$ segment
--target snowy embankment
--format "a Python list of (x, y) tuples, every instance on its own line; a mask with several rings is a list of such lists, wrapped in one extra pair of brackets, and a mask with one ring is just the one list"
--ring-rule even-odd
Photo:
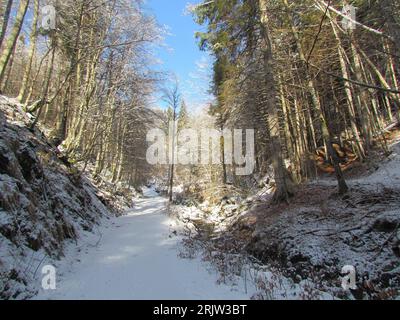
[(30, 130), (31, 118), (15, 100), (0, 96), (0, 299), (25, 299), (35, 294), (40, 284), (41, 269), (44, 264), (63, 257), (67, 247), (78, 245), (82, 233), (95, 231), (102, 218), (114, 216), (99, 197), (99, 190), (84, 176), (66, 161), (39, 130)]
[(181, 239), (179, 235), (180, 227), (176, 220), (168, 217), (166, 213), (166, 200), (147, 190), (144, 199), (138, 200), (133, 208), (124, 216), (113, 219), (101, 228), (97, 237), (92, 235), (86, 240), (88, 244), (83, 246), (77, 254), (72, 253), (75, 249), (68, 253), (66, 259), (57, 263), (58, 276), (57, 281), (57, 289), (52, 291), (43, 291), (34, 299), (170, 299), (248, 299), (242, 288), (233, 289), (231, 286), (217, 285), (217, 275), (207, 270), (204, 263), (197, 259), (182, 259), (178, 257)]
[[(206, 255), (205, 259), (211, 261), (224, 277), (230, 274), (238, 274), (242, 279), (252, 264), (258, 269), (267, 269), (266, 273), (258, 272), (254, 278), (258, 291), (255, 298), (268, 299), (278, 298), (325, 299), (339, 298), (348, 299), (396, 299), (400, 296), (400, 145), (397, 139), (392, 145), (393, 152), (389, 158), (382, 160), (361, 176), (348, 180), (351, 191), (343, 196), (338, 195), (336, 184), (331, 178), (325, 178), (300, 186), (296, 195), (288, 204), (272, 205), (264, 191), (255, 196), (238, 201), (233, 197), (228, 197), (215, 207), (199, 206), (200, 210), (193, 209), (190, 215), (186, 209), (177, 216), (184, 216), (195, 228), (189, 233), (194, 241), (201, 241)], [(355, 266), (357, 274), (357, 289), (352, 291), (344, 291), (341, 286), (341, 269), (347, 265)], [(275, 270), (272, 274), (267, 270)]]

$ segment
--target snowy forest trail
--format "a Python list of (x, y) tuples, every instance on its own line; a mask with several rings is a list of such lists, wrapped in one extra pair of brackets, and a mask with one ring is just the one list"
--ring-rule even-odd
[[(233, 291), (231, 286), (217, 285), (217, 275), (210, 273), (199, 259), (189, 260), (178, 258), (179, 238), (173, 234), (174, 221), (166, 216), (166, 199), (156, 196), (152, 191), (147, 191), (144, 199), (139, 200), (126, 216), (115, 219), (110, 227), (101, 231), (102, 235), (100, 243), (94, 247), (87, 247), (84, 253), (75, 258), (71, 266), (65, 261), (61, 262), (62, 273), (57, 279), (57, 289), (52, 291), (41, 291), (35, 299), (115, 299), (125, 300), (130, 299), (173, 299), (249, 299), (244, 293)], [(63, 270), (65, 266), (69, 270)]]

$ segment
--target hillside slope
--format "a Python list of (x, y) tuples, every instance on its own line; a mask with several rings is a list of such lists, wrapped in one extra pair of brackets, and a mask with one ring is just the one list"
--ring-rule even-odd
[[(246, 199), (237, 199), (237, 196), (226, 196), (216, 207), (200, 206), (200, 210), (193, 210), (194, 214), (187, 217), (196, 228), (197, 234), (196, 238), (206, 242), (207, 251), (223, 252), (219, 255), (218, 265), (230, 266), (229, 257), (246, 256), (256, 260), (260, 264), (278, 272), (299, 284), (304, 282), (314, 292), (326, 292), (332, 297), (348, 299), (391, 299), (400, 297), (400, 137), (396, 137), (392, 144), (392, 153), (389, 158), (384, 158), (354, 178), (347, 177), (351, 191), (342, 197), (337, 192), (336, 180), (327, 176), (300, 186), (295, 196), (287, 203), (276, 205), (271, 203), (272, 193), (268, 186), (255, 195)], [(357, 273), (357, 289), (347, 293), (341, 286), (341, 269), (347, 265), (355, 266)], [(270, 286), (262, 286), (261, 297), (272, 297)]]
[(113, 215), (98, 197), (99, 191), (83, 176), (66, 162), (61, 160), (57, 150), (50, 145), (44, 136), (38, 129), (33, 132), (29, 131), (30, 118), (14, 100), (0, 96), (0, 298), (10, 299), (22, 299), (28, 297), (36, 291), (40, 282), (35, 278), (40, 274), (44, 259), (62, 258), (65, 246), (69, 243), (76, 243), (82, 231), (92, 231), (102, 218)]

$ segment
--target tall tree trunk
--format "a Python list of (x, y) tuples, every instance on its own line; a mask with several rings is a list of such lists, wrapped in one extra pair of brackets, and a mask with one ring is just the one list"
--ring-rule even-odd
[[(276, 87), (276, 80), (274, 74), (274, 62), (270, 35), (268, 23), (269, 22), (267, 10), (267, 0), (259, 0), (258, 4), (260, 11), (260, 22), (262, 42), (263, 65), (265, 93), (265, 102), (262, 107), (262, 111), (266, 121), (265, 125), (269, 127), (269, 113), (273, 110), (277, 111), (277, 107), (279, 103), (277, 98), (279, 93)], [(270, 147), (273, 152), (273, 164), (276, 183), (276, 191), (274, 197), (274, 202), (278, 203), (284, 201), (288, 202), (290, 198), (294, 194), (293, 183), (284, 165), (281, 139), (283, 138), (278, 135), (272, 137), (270, 142)]]
[(12, 74), (13, 70), (14, 63), (16, 54), (17, 45), (15, 45), (13, 49), (9, 60), (8, 65), (6, 69), (6, 73), (1, 84), (1, 87), (0, 92), (4, 92), (9, 88), (13, 89), (12, 83), (9, 83), (10, 75)]
[[(350, 122), (352, 132), (356, 147), (356, 152), (360, 160), (363, 160), (365, 157), (365, 153), (363, 145), (361, 140), (359, 131), (357, 126), (353, 92), (351, 84), (347, 84), (349, 85), (345, 85), (345, 90), (348, 110), (348, 114)], [(336, 39), (338, 44), (338, 54), (342, 72), (343, 77), (349, 79), (349, 75), (346, 62), (345, 56), (345, 52), (343, 48), (341, 40), (336, 26), (332, 20), (331, 25)]]
[(175, 157), (176, 149), (175, 151), (176, 139), (176, 129), (177, 131), (176, 121), (177, 117), (176, 106), (174, 106), (173, 116), (172, 135), (171, 139), (172, 139), (170, 147), (173, 149), (169, 151), (171, 156), (170, 159), (170, 165), (169, 186), (169, 202), (173, 202), (173, 190), (174, 184), (175, 164)]
[(16, 16), (15, 22), (11, 32), (7, 40), (3, 51), (0, 57), (0, 83), (3, 82), (8, 63), (12, 54), (14, 48), (15, 48), (19, 35), (21, 31), (24, 20), (29, 4), (29, 0), (21, 0)]
[(34, 55), (36, 51), (36, 45), (38, 32), (37, 31), (37, 26), (39, 14), (39, 0), (34, 0), (34, 14), (32, 24), (32, 28), (30, 36), (30, 47), (28, 55), (28, 61), (25, 70), (19, 94), (17, 99), (22, 103), (24, 103), (29, 80), (31, 73)]
[(38, 113), (31, 127), (32, 130), (36, 125), (42, 113), (43, 107), (48, 105), (48, 103), (47, 99), (49, 91), (51, 78), (53, 72), (54, 66), (55, 54), (56, 50), (55, 47), (52, 51), (51, 58), (46, 75), (45, 81), (43, 86), (43, 90), (42, 90), (40, 99), (34, 104), (34, 107), (28, 107), (25, 103), (25, 108), (27, 112), (33, 113), (37, 111)]
[[(386, 22), (386, 28), (388, 32), (392, 38), (392, 43), (395, 49), (397, 57), (400, 51), (400, 25), (396, 18), (398, 19), (400, 11), (400, 5), (398, 1), (390, 0), (379, 0), (380, 4), (383, 15)], [(396, 62), (400, 63), (400, 59), (398, 57)], [(397, 66), (400, 67), (400, 65)]]
[(290, 24), (292, 33), (296, 41), (297, 48), (300, 58), (304, 65), (303, 67), (306, 69), (304, 75), (311, 101), (312, 108), (318, 119), (323, 139), (326, 146), (328, 159), (331, 161), (334, 167), (336, 176), (338, 181), (339, 193), (342, 194), (346, 193), (348, 189), (338, 158), (337, 154), (333, 146), (333, 139), (329, 129), (329, 125), (322, 109), (321, 103), (318, 96), (315, 86), (312, 79), (306, 66), (307, 62), (301, 41), (298, 33), (294, 26), (292, 19), (290, 15), (290, 8), (287, 0), (283, 0), (288, 13), (288, 17), (290, 20)]
[(4, 38), (6, 33), (11, 11), (13, 3), (13, 0), (8, 0), (7, 3), (6, 8), (4, 13), (3, 18), (2, 26), (0, 32), (0, 49), (3, 45)]
[[(226, 185), (228, 181), (227, 176), (227, 166), (226, 161), (225, 146), (226, 144), (224, 136), (222, 136), (221, 139), (221, 156), (222, 160), (223, 178), (223, 184), (225, 184)], [(224, 126), (222, 124), (221, 128), (221, 132), (225, 131), (224, 130)]]

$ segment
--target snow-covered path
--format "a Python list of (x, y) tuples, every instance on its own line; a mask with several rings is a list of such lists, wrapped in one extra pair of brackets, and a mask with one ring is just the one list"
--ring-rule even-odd
[(59, 269), (61, 274), (57, 278), (57, 289), (53, 291), (40, 292), (36, 299), (167, 299), (249, 299), (243, 292), (233, 291), (231, 287), (216, 284), (217, 275), (209, 272), (203, 263), (197, 259), (192, 260), (180, 259), (178, 255), (178, 248), (179, 238), (173, 235), (171, 228), (173, 222), (165, 214), (165, 200), (148, 193), (146, 198), (139, 201), (127, 216), (115, 219), (109, 227), (101, 231), (103, 235), (101, 241), (97, 247), (88, 246), (70, 262), (63, 260)]

